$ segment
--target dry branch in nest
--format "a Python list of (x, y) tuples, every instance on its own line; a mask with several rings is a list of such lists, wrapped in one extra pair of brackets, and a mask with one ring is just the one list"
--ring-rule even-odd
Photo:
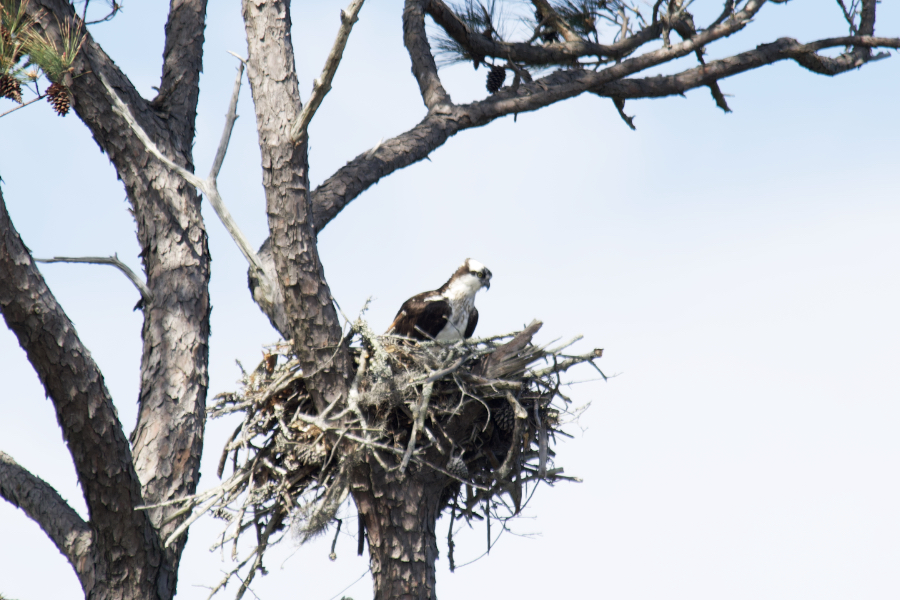
[[(349, 394), (319, 413), (304, 387), (304, 379), (288, 343), (269, 347), (259, 367), (243, 376), (241, 391), (218, 395), (209, 411), (211, 418), (239, 412), (245, 417), (223, 449), (218, 471), (220, 478), (230, 463), (232, 473), (219, 487), (189, 499), (180, 514), (193, 513), (167, 541), (168, 545), (206, 511), (227, 522), (225, 531), (213, 549), (229, 547), (237, 565), (213, 591), (213, 595), (249, 564), (237, 597), (241, 596), (257, 570), (261, 570), (265, 549), (283, 536), (289, 523), (301, 542), (325, 532), (348, 493), (352, 469), (366, 462), (411, 477), (442, 477), (442, 505), (457, 519), (509, 519), (520, 511), (537, 481), (574, 480), (553, 463), (555, 444), (571, 402), (560, 390), (562, 373), (573, 366), (594, 361), (602, 355), (601, 349), (582, 355), (565, 354), (568, 343), (554, 348), (532, 345), (532, 337), (542, 325), (536, 321), (519, 333), (453, 344), (417, 343), (391, 336), (374, 336), (364, 321), (358, 320), (350, 344), (358, 370)], [(254, 548), (247, 557), (238, 557), (238, 540), (255, 535)]]

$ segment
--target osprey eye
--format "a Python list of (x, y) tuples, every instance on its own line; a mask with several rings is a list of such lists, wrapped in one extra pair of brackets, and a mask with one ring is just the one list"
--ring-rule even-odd
[(479, 271), (476, 273), (479, 278), (484, 278), (485, 275), (483, 271)]

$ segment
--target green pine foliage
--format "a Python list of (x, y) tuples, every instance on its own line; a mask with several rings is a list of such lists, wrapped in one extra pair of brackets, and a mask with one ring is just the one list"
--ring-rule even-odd
[[(497, 41), (515, 42), (537, 45), (562, 43), (562, 37), (550, 24), (540, 10), (530, 8), (527, 3), (498, 0), (464, 0), (448, 5), (472, 34), (479, 34)], [(641, 8), (648, 9), (633, 0), (551, 0), (549, 4), (570, 30), (587, 42), (600, 43), (614, 42), (648, 24), (641, 12)], [(437, 28), (431, 33), (438, 63), (441, 67), (462, 62), (473, 62), (476, 69), (481, 65), (487, 65), (485, 58), (507, 59), (506, 56), (487, 57), (473, 55), (468, 49), (445, 33), (443, 29)], [(577, 64), (547, 64), (543, 65), (527, 65), (528, 69), (534, 71), (555, 67), (571, 68)]]
[[(0, 0), (0, 96), (22, 103), (21, 94), (23, 87), (37, 82), (42, 76), (64, 88), (71, 83), (71, 67), (83, 43), (85, 36), (82, 25), (67, 21), (59, 24), (60, 39), (54, 39), (44, 32), (38, 32), (26, 11), (29, 0)], [(36, 86), (32, 91), (38, 94)]]

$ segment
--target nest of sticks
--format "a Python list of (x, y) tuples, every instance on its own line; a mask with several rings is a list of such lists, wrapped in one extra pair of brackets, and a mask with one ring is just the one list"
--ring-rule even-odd
[[(237, 596), (241, 597), (257, 570), (263, 572), (262, 559), (266, 549), (292, 529), (302, 542), (326, 531), (349, 492), (348, 469), (372, 457), (384, 470), (398, 470), (408, 477), (427, 469), (447, 479), (441, 502), (452, 513), (451, 528), (458, 519), (506, 521), (522, 509), (538, 481), (575, 480), (555, 464), (553, 447), (559, 436), (571, 437), (560, 428), (574, 416), (569, 398), (560, 390), (563, 373), (575, 365), (590, 364), (606, 379), (594, 362), (603, 354), (601, 349), (578, 356), (564, 352), (576, 340), (553, 347), (533, 345), (532, 338), (542, 324), (536, 321), (516, 334), (453, 343), (411, 342), (403, 338), (374, 335), (362, 319), (353, 324), (350, 348), (358, 369), (348, 397), (321, 411), (314, 406), (289, 344), (269, 346), (259, 367), (242, 376), (240, 391), (218, 395), (208, 412), (214, 418), (239, 412), (244, 418), (225, 444), (217, 470), (220, 479), (230, 464), (231, 475), (218, 487), (185, 500), (179, 515), (191, 514), (166, 542), (179, 538), (199, 516), (208, 513), (226, 522), (224, 534), (210, 550), (229, 547), (237, 566), (213, 589), (211, 597), (250, 564)], [(246, 557), (238, 557), (238, 541), (253, 537), (255, 547)], [(453, 543), (449, 536), (451, 569)]]

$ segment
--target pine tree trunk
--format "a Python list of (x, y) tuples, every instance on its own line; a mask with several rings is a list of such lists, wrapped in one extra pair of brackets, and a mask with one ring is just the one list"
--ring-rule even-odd
[(404, 477), (396, 470), (387, 473), (370, 457), (368, 464), (361, 465), (354, 474), (351, 490), (359, 511), (364, 520), (369, 544), (370, 566), (374, 581), (374, 600), (435, 600), (435, 562), (438, 557), (435, 526), (443, 504), (443, 489), (452, 482), (447, 477), (429, 470), (418, 470), (411, 464)]

